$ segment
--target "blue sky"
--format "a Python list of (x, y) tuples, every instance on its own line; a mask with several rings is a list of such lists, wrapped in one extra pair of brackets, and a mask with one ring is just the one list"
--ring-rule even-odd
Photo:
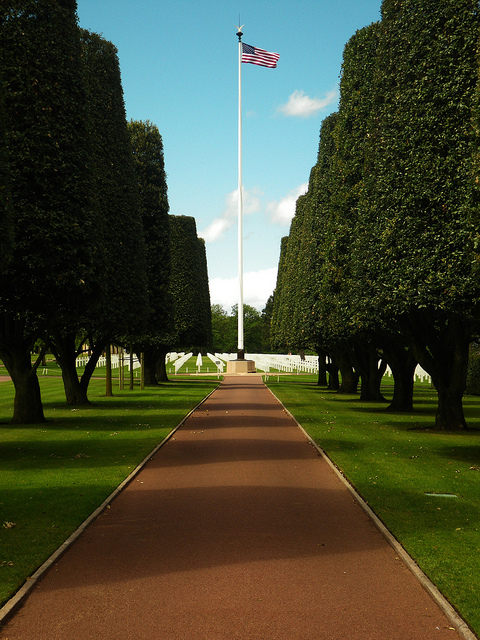
[(357, 30), (379, 19), (381, 0), (276, 0), (78, 0), (79, 26), (101, 34), (118, 47), (127, 119), (148, 120), (157, 125), (163, 139), (171, 214), (194, 216), (198, 234), (206, 239), (211, 301), (222, 305), (228, 311), (238, 301), (236, 193), (237, 188), (238, 52), (236, 25), (243, 24), (243, 42), (281, 54), (277, 69), (242, 63), (243, 184), (244, 195), (244, 302), (262, 310), (275, 285), (281, 238), (288, 234), (296, 197), (305, 191), (311, 168), (316, 161), (321, 121), (338, 107), (338, 85), (344, 45)]

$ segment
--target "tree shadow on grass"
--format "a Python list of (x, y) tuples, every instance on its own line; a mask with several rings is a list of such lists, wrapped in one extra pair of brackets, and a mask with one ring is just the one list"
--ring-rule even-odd
[[(468, 464), (476, 468), (471, 471), (480, 471), (480, 466), (477, 470), (477, 466), (480, 465), (480, 444), (466, 443), (465, 444), (445, 445), (438, 448), (439, 453), (442, 457), (451, 459)], [(468, 432), (462, 435), (469, 435)], [(470, 435), (478, 435), (478, 433)]]

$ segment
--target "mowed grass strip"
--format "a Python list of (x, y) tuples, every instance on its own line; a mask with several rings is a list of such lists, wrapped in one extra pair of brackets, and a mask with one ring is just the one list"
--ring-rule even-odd
[[(417, 384), (415, 388), (414, 414), (393, 414), (385, 411), (386, 403), (361, 403), (356, 396), (341, 395), (317, 386), (312, 376), (274, 378), (267, 381), (269, 387), (342, 472), (408, 552), (476, 633), (480, 632), (480, 397), (466, 397), (464, 403), (469, 432), (439, 432), (434, 429), (434, 416), (436, 404), (436, 391), (428, 384)], [(392, 386), (384, 386), (384, 395), (391, 398)]]
[(15, 426), (8, 423), (13, 413), (13, 383), (0, 381), (0, 604), (4, 604), (24, 582), (114, 490), (134, 469), (219, 382), (215, 379), (178, 379), (155, 388), (114, 391), (114, 397), (105, 397), (105, 380), (92, 379), (88, 396), (93, 404), (88, 407), (67, 407), (61, 377), (40, 376), (46, 423), (42, 425)]

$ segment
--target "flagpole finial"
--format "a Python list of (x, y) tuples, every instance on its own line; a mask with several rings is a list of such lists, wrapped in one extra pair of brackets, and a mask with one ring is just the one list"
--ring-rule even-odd
[(239, 39), (240, 42), (241, 40), (242, 35), (243, 37), (242, 29), (244, 25), (241, 25), (239, 28), (237, 25), (237, 35)]

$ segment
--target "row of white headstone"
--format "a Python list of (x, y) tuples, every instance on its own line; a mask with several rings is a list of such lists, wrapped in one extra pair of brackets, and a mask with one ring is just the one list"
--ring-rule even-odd
[[(192, 357), (192, 353), (185, 354), (184, 352), (170, 352), (166, 354), (165, 361), (166, 364), (173, 363), (175, 369), (175, 373)], [(76, 360), (76, 367), (84, 367), (89, 360), (89, 356), (79, 356)], [(207, 355), (216, 365), (220, 372), (223, 372), (224, 364), (211, 354)], [(111, 357), (112, 368), (119, 368), (120, 357), (119, 354), (112, 354)], [(123, 355), (124, 364), (130, 369), (130, 355), (126, 351)], [(136, 355), (134, 355), (133, 364), (133, 369), (141, 368), (141, 363)], [(105, 356), (101, 356), (98, 360), (96, 367), (102, 367), (106, 365), (106, 360)], [(201, 353), (198, 353), (196, 364), (199, 369), (203, 363)]]
[[(76, 360), (76, 367), (85, 367), (89, 359), (89, 356), (79, 356)], [(111, 363), (112, 369), (119, 368), (120, 358), (119, 354), (111, 354)], [(127, 366), (130, 372), (130, 354), (125, 352), (123, 355), (124, 366)], [(101, 356), (97, 362), (96, 367), (102, 367), (106, 366), (106, 360), (105, 356)], [(136, 355), (134, 355), (133, 362), (133, 368), (134, 370), (141, 367), (141, 363)]]
[[(314, 373), (318, 372), (318, 360), (317, 356), (306, 356), (304, 360), (298, 355), (266, 354), (246, 354), (245, 359), (254, 361), (256, 369), (268, 373), (272, 369), (284, 372), (303, 372)], [(215, 353), (216, 357), (226, 362), (237, 359), (237, 354), (231, 353)]]
[[(246, 354), (244, 358), (255, 361), (256, 369), (269, 373), (272, 369), (278, 371), (289, 373), (298, 373), (303, 372), (315, 374), (318, 373), (318, 356), (308, 355), (303, 360), (299, 355), (267, 354)], [(415, 371), (415, 380), (421, 382), (426, 382), (431, 383), (431, 376), (418, 364)], [(231, 353), (216, 353), (216, 357), (226, 362), (237, 358), (237, 354)], [(387, 366), (386, 375), (392, 376), (392, 372), (389, 366)]]
[[(303, 359), (298, 355), (266, 354), (246, 354), (245, 358), (255, 362), (256, 369), (268, 373), (273, 370), (289, 373), (318, 373), (318, 356), (307, 356)], [(237, 353), (207, 353), (207, 357), (216, 367), (218, 373), (223, 373), (226, 362), (237, 359)], [(176, 375), (179, 370), (194, 354), (190, 353), (169, 352), (165, 357), (166, 364), (173, 363)], [(431, 382), (431, 377), (419, 364), (415, 371), (415, 380), (421, 382)], [(84, 367), (88, 361), (88, 356), (81, 356), (76, 359), (77, 367)], [(120, 359), (119, 354), (111, 354), (112, 368), (118, 368)], [(126, 352), (123, 356), (125, 366), (130, 370), (130, 355)], [(133, 370), (140, 368), (141, 364), (136, 354), (133, 359)], [(201, 368), (204, 363), (200, 352), (196, 361), (197, 370)], [(98, 367), (105, 366), (106, 360), (103, 355), (97, 362)], [(387, 365), (386, 376), (392, 376), (392, 370)]]
[[(414, 376), (415, 382), (424, 382), (431, 383), (431, 376), (418, 364), (415, 370)], [(385, 375), (389, 376), (393, 376), (392, 371), (388, 365), (386, 370)]]
[[(175, 373), (177, 374), (179, 369), (194, 355), (190, 353), (188, 354), (167, 354), (167, 362), (174, 362)], [(222, 360), (215, 355), (207, 352), (207, 358), (215, 365), (217, 369), (217, 373), (223, 373), (225, 364)], [(203, 364), (203, 358), (201, 352), (199, 352), (196, 359), (196, 367), (198, 372), (202, 368)]]
[(174, 364), (175, 374), (177, 374), (179, 369), (191, 358), (193, 354), (190, 352), (191, 353), (184, 354), (174, 361)]

